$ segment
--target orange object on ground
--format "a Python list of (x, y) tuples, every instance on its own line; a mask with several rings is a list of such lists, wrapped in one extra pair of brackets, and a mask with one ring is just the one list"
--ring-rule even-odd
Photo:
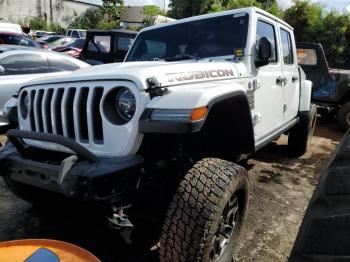
[(29, 239), (27, 240), (17, 240), (5, 242), (0, 243), (0, 261), (13, 262), (23, 262), (41, 248), (44, 248), (52, 252), (57, 255), (61, 262), (101, 262), (99, 259), (89, 252), (75, 245), (59, 241), (54, 240), (34, 239)]

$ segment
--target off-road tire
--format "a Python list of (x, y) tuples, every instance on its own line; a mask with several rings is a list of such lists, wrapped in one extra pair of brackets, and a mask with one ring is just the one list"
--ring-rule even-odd
[(162, 230), (160, 245), (160, 262), (177, 262), (212, 261), (210, 258), (212, 251), (211, 245), (215, 238), (220, 222), (222, 222), (221, 217), (225, 208), (233, 197), (237, 196), (238, 202), (238, 211), (239, 219), (231, 239), (228, 243), (222, 256), (222, 261), (232, 261), (236, 250), (240, 233), (245, 220), (248, 203), (249, 183), (247, 172), (244, 168), (231, 162), (213, 158), (207, 158), (198, 162), (190, 169), (181, 183), (171, 202)]
[(4, 180), (7, 186), (14, 195), (19, 198), (29, 203), (37, 205), (43, 205), (48, 203), (52, 205), (53, 202), (58, 203), (63, 200), (62, 199), (59, 195), (46, 190), (45, 190), (28, 185), (15, 181), (8, 176), (10, 175), (5, 175)]
[(350, 125), (350, 101), (348, 101), (348, 102), (344, 104), (340, 110), (338, 110), (337, 115), (337, 121), (339, 125), (342, 129), (343, 131), (347, 131), (349, 129)]
[(309, 111), (305, 112), (301, 112), (299, 115), (299, 122), (289, 131), (288, 140), (288, 154), (293, 157), (299, 157), (306, 153), (309, 147), (314, 131), (316, 123), (317, 117), (317, 108), (315, 104), (311, 104)]

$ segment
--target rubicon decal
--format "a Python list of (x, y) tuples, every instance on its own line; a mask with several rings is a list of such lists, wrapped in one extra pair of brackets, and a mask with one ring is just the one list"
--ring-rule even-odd
[(168, 82), (172, 82), (179, 81), (177, 82), (186, 81), (199, 80), (206, 79), (221, 78), (225, 78), (234, 77), (234, 71), (231, 69), (213, 69), (215, 70), (194, 71), (184, 72), (168, 73), (164, 74), (168, 77)]

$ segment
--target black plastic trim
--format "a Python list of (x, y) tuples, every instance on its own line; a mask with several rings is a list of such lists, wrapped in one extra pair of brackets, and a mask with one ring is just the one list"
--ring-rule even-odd
[(49, 134), (37, 132), (19, 130), (15, 129), (12, 129), (7, 132), (7, 137), (16, 148), (21, 155), (25, 155), (25, 142), (21, 139), (27, 139), (58, 144), (63, 146), (71, 150), (76, 153), (79, 157), (92, 163), (99, 162), (99, 158), (95, 155), (73, 140), (60, 135)]
[[(60, 173), (62, 169), (63, 158), (61, 163), (48, 163), (30, 159), (23, 158), (13, 143), (9, 142), (4, 147), (0, 149), (0, 176), (8, 176), (14, 181), (60, 194), (66, 197), (91, 202), (112, 201), (116, 199), (131, 199), (133, 191), (137, 190), (138, 182), (140, 178), (143, 159), (140, 155), (136, 155), (124, 157), (99, 158), (97, 162), (92, 163), (79, 159), (69, 170), (60, 183)], [(44, 150), (28, 147), (32, 154), (43, 154)]]
[[(151, 120), (152, 109), (147, 108), (143, 113), (139, 121), (139, 129), (141, 133), (155, 133), (178, 134), (187, 134), (199, 132), (205, 124), (206, 118), (195, 122), (171, 121), (157, 121)], [(248, 96), (243, 91), (239, 90), (234, 92), (227, 94), (215, 99), (209, 103), (208, 107), (209, 109), (207, 115), (208, 116), (213, 105), (217, 103), (226, 99), (241, 95), (245, 97)], [(250, 120), (252, 122), (251, 117)]]

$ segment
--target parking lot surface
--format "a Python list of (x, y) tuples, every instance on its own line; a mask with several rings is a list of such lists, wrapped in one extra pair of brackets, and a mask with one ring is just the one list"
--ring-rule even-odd
[[(304, 156), (298, 159), (287, 158), (285, 150), (286, 136), (281, 138), (255, 154), (246, 162), (249, 170), (251, 185), (250, 203), (247, 220), (240, 245), (239, 256), (239, 261), (286, 261), (289, 255), (306, 208), (311, 197), (320, 175), (342, 135), (333, 123), (319, 121), (312, 143), (310, 151)], [(34, 207), (29, 204), (18, 199), (9, 192), (0, 177), (0, 241), (24, 238), (49, 238), (66, 241), (82, 246), (92, 252), (104, 261), (156, 261), (156, 253), (145, 254), (139, 250), (125, 244), (118, 238), (118, 234), (107, 227), (105, 218), (101, 219), (93, 212), (77, 210), (66, 206), (58, 206)], [(0, 135), (0, 142), (6, 138)], [(142, 238), (147, 239), (147, 233)]]

